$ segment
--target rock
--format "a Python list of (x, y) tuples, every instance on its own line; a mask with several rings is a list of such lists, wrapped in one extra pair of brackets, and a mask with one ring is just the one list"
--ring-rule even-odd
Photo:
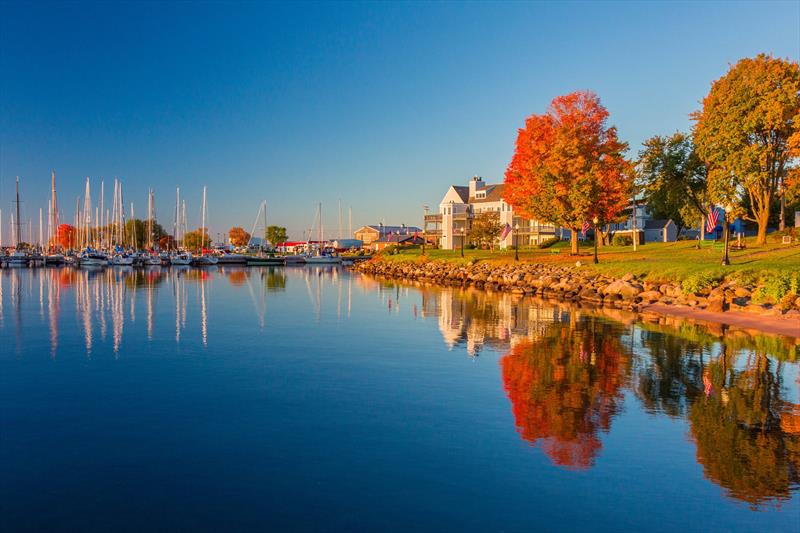
[(740, 298), (744, 298), (749, 297), (752, 295), (751, 291), (744, 287), (737, 287), (734, 289), (734, 293), (735, 297)]
[(706, 310), (708, 311), (721, 313), (727, 310), (727, 307), (724, 299), (714, 299), (709, 301)]
[(634, 277), (631, 273), (627, 273), (621, 278), (621, 281), (631, 281), (635, 278)]
[(643, 303), (651, 303), (659, 301), (662, 299), (662, 294), (657, 290), (650, 290), (639, 293), (640, 298)]

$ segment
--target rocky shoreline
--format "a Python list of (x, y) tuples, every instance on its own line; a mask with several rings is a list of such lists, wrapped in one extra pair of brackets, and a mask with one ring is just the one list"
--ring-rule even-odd
[(724, 314), (742, 314), (785, 322), (783, 331), (796, 332), (794, 336), (800, 337), (800, 297), (782, 301), (779, 305), (753, 302), (753, 295), (759, 287), (752, 285), (740, 285), (735, 282), (723, 281), (718, 286), (699, 289), (695, 292), (689, 291), (680, 283), (654, 283), (638, 279), (630, 273), (617, 279), (577, 266), (551, 265), (530, 263), (502, 264), (479, 262), (461, 265), (445, 261), (404, 262), (388, 261), (377, 258), (353, 265), (352, 269), (358, 272), (394, 279), (426, 282), (445, 286), (472, 287), (482, 290), (508, 292), (522, 296), (528, 295), (574, 302), (582, 301), (634, 311), (642, 311), (654, 305), (663, 310), (667, 305), (677, 310), (693, 310)]

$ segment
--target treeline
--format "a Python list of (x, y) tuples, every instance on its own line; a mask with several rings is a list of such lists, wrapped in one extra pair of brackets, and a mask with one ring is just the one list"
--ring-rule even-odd
[[(757, 226), (757, 244), (766, 244), (767, 227), (776, 223), (783, 230), (787, 211), (800, 206), (800, 179), (797, 164), (800, 153), (800, 70), (797, 63), (763, 54), (753, 58), (745, 58), (731, 66), (727, 74), (714, 82), (700, 109), (690, 114), (694, 124), (692, 131), (649, 138), (635, 160), (624, 157), (629, 145), (619, 140), (616, 127), (609, 124), (609, 114), (596, 94), (587, 91), (556, 97), (544, 115), (531, 115), (519, 131), (514, 155), (505, 173), (505, 200), (524, 216), (572, 229), (574, 237), (588, 223), (596, 226), (603, 237), (606, 225), (626, 219), (625, 211), (635, 194), (642, 194), (655, 218), (672, 218), (680, 228), (700, 223), (712, 208), (723, 207), (725, 224), (739, 216)], [(577, 252), (577, 238), (572, 238), (572, 252)]]

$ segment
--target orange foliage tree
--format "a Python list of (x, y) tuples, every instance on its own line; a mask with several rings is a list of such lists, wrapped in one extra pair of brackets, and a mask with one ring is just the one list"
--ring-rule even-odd
[(626, 383), (630, 374), (631, 359), (619, 339), (619, 332), (612, 330), (612, 326), (598, 321), (581, 321), (573, 324), (554, 322), (538, 340), (518, 343), (501, 360), (503, 382), (512, 406), (517, 427), (523, 439), (532, 443), (540, 443), (543, 450), (555, 464), (573, 469), (585, 469), (591, 467), (602, 446), (597, 432), (609, 431), (612, 418), (620, 412), (623, 399), (622, 388)]
[(524, 128), (519, 130), (514, 155), (505, 173), (504, 200), (525, 217), (553, 223), (572, 230), (572, 253), (578, 253), (577, 235), (584, 221), (591, 222), (597, 216), (599, 226), (615, 221), (630, 199), (633, 177), (632, 164), (623, 157), (628, 145), (618, 140), (616, 127), (607, 125), (609, 113), (601, 104), (597, 95), (586, 90), (554, 98), (545, 114), (527, 117)]
[(230, 243), (234, 246), (245, 246), (249, 243), (251, 236), (250, 234), (240, 227), (232, 227), (229, 231), (229, 235)]
[(56, 235), (54, 240), (56, 245), (66, 249), (74, 248), (77, 244), (77, 232), (74, 226), (65, 223), (59, 225), (57, 228)]

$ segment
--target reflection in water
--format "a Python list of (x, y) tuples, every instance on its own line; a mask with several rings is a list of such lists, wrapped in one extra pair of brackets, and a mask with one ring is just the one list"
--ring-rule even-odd
[(137, 298), (145, 298), (138, 311), (145, 316), (144, 334), (148, 340), (173, 337), (176, 346), (186, 343), (206, 347), (215, 340), (211, 323), (227, 311), (211, 311), (224, 298), (243, 316), (252, 312), (253, 321), (246, 325), (267, 329), (272, 313), (285, 313), (286, 293), (300, 293), (305, 310), (317, 322), (350, 319), (356, 290), (371, 314), (381, 310), (393, 319), (402, 317), (436, 321), (443, 342), (451, 350), (462, 350), (474, 359), (486, 350), (500, 355), (498, 369), (520, 438), (542, 451), (554, 465), (571, 470), (589, 470), (602, 459), (606, 436), (625, 410), (640, 409), (652, 417), (666, 416), (686, 424), (686, 434), (705, 477), (723, 489), (728, 496), (757, 508), (784, 503), (797, 492), (800, 481), (800, 406), (798, 402), (798, 347), (795, 341), (773, 336), (753, 336), (741, 331), (716, 330), (668, 318), (645, 322), (626, 312), (585, 308), (480, 291), (384, 283), (365, 276), (351, 276), (337, 268), (179, 268), (80, 270), (68, 269), (0, 270), (0, 332), (5, 346), (16, 341), (16, 355), (23, 354), (23, 321), (32, 320), (49, 329), (49, 356), (54, 359), (78, 332), (87, 357), (102, 353), (108, 324), (111, 332), (110, 351), (116, 358), (125, 354), (125, 336), (136, 338)]
[(570, 468), (583, 469), (591, 467), (601, 447), (598, 432), (609, 432), (612, 419), (620, 410), (623, 398), (621, 390), (627, 381), (632, 358), (624, 347), (611, 324), (598, 321), (571, 320), (552, 323), (534, 340), (517, 343), (501, 360), (502, 374), (506, 391), (511, 401), (517, 426), (522, 437), (532, 443), (540, 442), (543, 449), (555, 464)]

